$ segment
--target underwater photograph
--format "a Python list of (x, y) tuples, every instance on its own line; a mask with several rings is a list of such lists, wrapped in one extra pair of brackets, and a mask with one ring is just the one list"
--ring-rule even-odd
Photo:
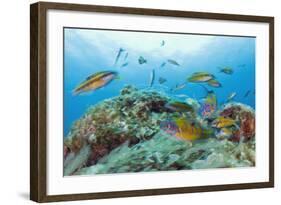
[(63, 80), (64, 86), (63, 109), (63, 176), (127, 173), (231, 168), (254, 167), (256, 158), (255, 143), (255, 84), (256, 38), (251, 36), (230, 36), (224, 35), (145, 31), (113, 30), (105, 29), (65, 27), (63, 31), (64, 54), (64, 69)]

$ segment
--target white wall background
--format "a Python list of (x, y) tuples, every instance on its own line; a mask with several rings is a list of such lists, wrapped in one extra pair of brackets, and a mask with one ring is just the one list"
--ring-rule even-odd
[[(0, 20), (1, 24), (0, 39), (0, 88), (1, 92), (0, 105), (0, 162), (1, 166), (0, 171), (0, 204), (33, 204), (28, 200), (29, 196), (29, 4), (36, 1), (18, 0), (1, 1), (0, 12)], [(281, 80), (275, 77), (276, 82), (275, 87), (276, 91), (275, 94), (275, 122), (276, 128), (275, 132), (276, 180), (276, 185), (274, 189), (245, 190), (174, 195), (165, 196), (142, 197), (115, 199), (111, 199), (91, 201), (67, 202), (69, 204), (90, 204), (94, 203), (98, 205), (119, 204), (127, 205), (132, 204), (145, 204), (150, 203), (166, 205), (175, 204), (214, 204), (218, 205), (257, 204), (279, 204), (281, 192), (281, 182), (280, 173), (281, 165), (279, 156), (281, 155), (280, 146), (281, 128), (280, 130), (281, 114), (281, 110), (280, 106), (281, 94), (278, 90), (281, 85)], [(213, 12), (275, 16), (275, 76), (281, 76), (279, 68), (281, 63), (280, 56), (281, 15), (279, 1), (275, 0), (175, 0), (168, 1), (162, 0), (78, 0), (71, 1), (59, 0), (62, 2), (69, 2), (108, 5), (138, 7)]]

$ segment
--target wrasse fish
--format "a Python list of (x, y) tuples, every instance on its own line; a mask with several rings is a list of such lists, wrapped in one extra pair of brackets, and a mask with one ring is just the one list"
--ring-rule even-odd
[(217, 128), (221, 128), (233, 126), (237, 126), (236, 123), (236, 121), (231, 118), (227, 118), (220, 116), (218, 117), (212, 122), (212, 126)]
[(180, 66), (180, 65), (177, 61), (170, 59), (169, 59), (166, 61), (173, 65)]
[(98, 72), (86, 78), (87, 79), (80, 84), (73, 90), (73, 94), (75, 95), (79, 94), (83, 92), (93, 91), (105, 86), (110, 83), (113, 79), (116, 79), (118, 73), (113, 71), (100, 71), (102, 72)]
[(114, 67), (116, 65), (121, 55), (125, 50), (126, 49), (121, 48), (120, 47), (115, 60)]
[(222, 67), (224, 68), (219, 67), (220, 71), (221, 72), (229, 75), (233, 74), (233, 69), (229, 67)]
[(186, 103), (178, 101), (171, 101), (173, 102), (166, 103), (165, 106), (166, 108), (172, 110), (170, 111), (179, 112), (194, 112), (194, 108), (190, 105)]
[(147, 63), (147, 60), (142, 56), (140, 56), (138, 60), (139, 64), (142, 64)]
[(209, 136), (212, 132), (204, 129), (197, 124), (193, 122), (191, 122), (186, 119), (182, 117), (178, 118), (176, 118), (171, 121), (167, 121), (160, 124), (160, 128), (171, 135), (172, 135), (180, 139), (192, 141)]
[(220, 82), (219, 81), (215, 79), (210, 79), (212, 80), (208, 80), (207, 83), (209, 86), (216, 87), (221, 87), (222, 86)]
[(193, 73), (189, 78), (188, 76), (187, 81), (197, 83), (205, 82), (209, 81), (214, 78), (214, 75), (211, 74), (207, 72), (197, 72)]

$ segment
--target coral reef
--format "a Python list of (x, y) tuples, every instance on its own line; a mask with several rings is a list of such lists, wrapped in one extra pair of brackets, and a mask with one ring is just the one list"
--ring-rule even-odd
[(228, 103), (219, 111), (218, 115), (221, 116), (230, 118), (235, 120), (239, 126), (238, 127), (233, 133), (233, 134), (229, 140), (238, 141), (242, 140), (246, 141), (251, 139), (255, 137), (255, 114), (254, 110), (250, 107), (240, 103)]
[[(177, 110), (169, 109), (166, 105), (175, 101), (172, 98), (153, 90), (139, 90), (131, 86), (126, 86), (121, 90), (120, 95), (110, 99), (105, 100), (89, 108), (82, 117), (75, 122), (66, 138), (64, 140), (64, 175), (92, 174), (115, 173), (128, 172), (177, 170), (188, 169), (233, 167), (250, 166), (255, 166), (255, 115), (253, 110), (245, 105), (237, 103), (230, 103), (225, 105), (222, 109), (218, 110), (216, 115), (230, 118), (237, 120), (237, 126), (231, 127), (231, 137), (227, 138), (217, 138), (215, 134), (221, 130), (210, 127), (199, 115), (194, 118), (194, 112), (183, 111), (179, 112)], [(193, 142), (186, 140), (179, 139), (161, 130), (161, 122), (180, 117), (184, 117), (190, 122), (210, 131), (209, 137)], [(185, 102), (197, 111), (199, 105), (196, 100), (190, 99)]]
[(76, 173), (77, 175), (94, 174), (116, 173), (129, 172), (160, 171), (174, 170), (191, 169), (216, 168), (236, 167), (253, 166), (255, 165), (255, 161), (254, 142), (252, 141), (238, 145), (237, 143), (226, 140), (219, 141), (215, 139), (209, 139), (193, 144), (187, 141), (179, 140), (161, 131), (151, 139), (137, 144), (130, 147), (127, 142), (113, 150), (110, 154), (99, 160), (97, 164), (90, 167), (83, 168)]

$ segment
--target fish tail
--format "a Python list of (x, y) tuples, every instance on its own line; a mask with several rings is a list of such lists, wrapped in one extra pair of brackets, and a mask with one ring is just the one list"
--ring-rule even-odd
[(72, 96), (77, 96), (79, 93), (79, 91), (75, 90), (72, 91)]

